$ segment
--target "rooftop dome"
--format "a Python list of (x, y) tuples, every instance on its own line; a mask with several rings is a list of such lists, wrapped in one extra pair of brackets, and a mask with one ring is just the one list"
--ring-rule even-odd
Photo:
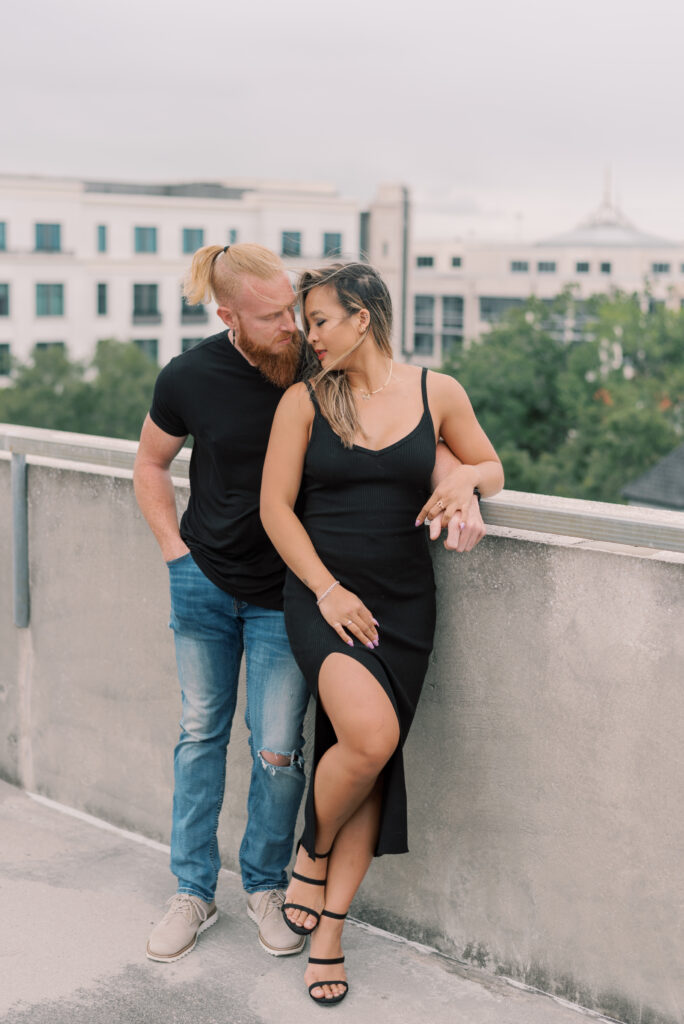
[(676, 243), (641, 231), (630, 222), (607, 194), (597, 210), (586, 220), (570, 231), (541, 240), (538, 245), (544, 247), (558, 246), (573, 247), (599, 247), (604, 248), (615, 247), (652, 248), (675, 247)]

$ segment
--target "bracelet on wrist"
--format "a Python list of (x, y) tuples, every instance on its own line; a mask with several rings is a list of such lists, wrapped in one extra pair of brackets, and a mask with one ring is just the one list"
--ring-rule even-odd
[(479, 504), (481, 500), (481, 493), (479, 489), (480, 488), (475, 487), (473, 492)]
[(319, 607), (324, 598), (329, 595), (332, 590), (339, 584), (340, 580), (334, 580), (332, 584), (316, 599), (316, 603)]

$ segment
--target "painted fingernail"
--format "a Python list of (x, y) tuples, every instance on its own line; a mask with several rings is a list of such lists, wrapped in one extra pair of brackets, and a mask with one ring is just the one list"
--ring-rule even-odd
[(375, 647), (379, 646), (379, 640), (375, 640), (377, 641), (374, 641), (373, 646)]
[(377, 626), (379, 625), (379, 621), (374, 618), (372, 618), (372, 622)]
[(349, 639), (351, 640), (346, 641), (347, 645), (351, 646), (354, 647), (353, 640)]
[(416, 520), (414, 525), (417, 527), (421, 525), (421, 521), (418, 517)]

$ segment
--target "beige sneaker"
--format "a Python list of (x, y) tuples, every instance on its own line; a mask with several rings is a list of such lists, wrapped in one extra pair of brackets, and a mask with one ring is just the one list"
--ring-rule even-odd
[(146, 954), (149, 959), (160, 962), (173, 962), (192, 951), (196, 943), (198, 934), (216, 923), (218, 916), (215, 902), (207, 903), (198, 897), (184, 893), (178, 893), (167, 901), (171, 908), (154, 928), (147, 943)]
[(282, 956), (296, 954), (303, 950), (307, 937), (297, 935), (286, 925), (282, 913), (282, 906), (285, 900), (285, 891), (275, 889), (248, 894), (247, 905), (247, 914), (259, 927), (258, 939), (260, 944), (265, 951), (274, 956)]

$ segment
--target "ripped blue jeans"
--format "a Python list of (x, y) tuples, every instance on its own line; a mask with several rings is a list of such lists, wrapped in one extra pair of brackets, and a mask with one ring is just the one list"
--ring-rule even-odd
[[(248, 819), (239, 855), (243, 886), (248, 893), (286, 887), (286, 868), (291, 856), (294, 828), (304, 786), (302, 724), (309, 694), (290, 650), (282, 613), (237, 600), (208, 580), (189, 554), (169, 563), (171, 602), (171, 627), (174, 631), (176, 655), (182, 698), (181, 734), (174, 755), (174, 790), (170, 869), (178, 877), (178, 890), (213, 901), (220, 865), (217, 830), (224, 793), (227, 749), (236, 705), (240, 664), (244, 650), (246, 662), (247, 696), (246, 721), (249, 730), (252, 765), (248, 801)], [(261, 755), (263, 751), (288, 756), (290, 763), (281, 767), (272, 766)]]

